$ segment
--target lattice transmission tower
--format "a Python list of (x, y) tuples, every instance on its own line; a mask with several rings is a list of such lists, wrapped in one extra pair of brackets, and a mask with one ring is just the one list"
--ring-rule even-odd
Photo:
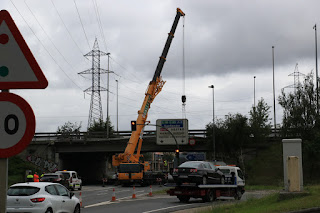
[(107, 89), (103, 87), (100, 86), (100, 75), (103, 74), (108, 73), (108, 70), (107, 70), (100, 68), (100, 56), (104, 56), (110, 54), (100, 51), (97, 39), (96, 37), (93, 47), (93, 48), (90, 52), (84, 55), (85, 57), (92, 56), (92, 68), (91, 68), (77, 74), (83, 75), (81, 74), (91, 74), (92, 76), (92, 86), (87, 89), (83, 91), (86, 92), (90, 92), (91, 90), (91, 98), (89, 115), (88, 124), (88, 128), (93, 127), (95, 120), (96, 122), (103, 121), (103, 116), (100, 91), (107, 91)]
[(296, 90), (299, 86), (300, 85), (300, 81), (299, 80), (300, 76), (305, 76), (305, 74), (299, 72), (298, 68), (298, 64), (297, 62), (295, 68), (294, 73), (289, 74), (288, 76), (294, 76), (294, 84), (292, 85), (287, 86), (282, 89), (282, 90), (286, 88), (294, 88), (294, 91), (296, 91)]

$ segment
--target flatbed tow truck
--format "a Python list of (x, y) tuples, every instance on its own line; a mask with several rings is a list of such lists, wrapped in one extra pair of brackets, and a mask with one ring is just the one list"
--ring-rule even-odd
[(231, 185), (227, 184), (225, 185), (197, 185), (199, 186), (193, 185), (186, 185), (176, 186), (174, 189), (170, 189), (166, 192), (171, 196), (177, 196), (177, 197), (180, 201), (181, 202), (188, 202), (192, 196), (192, 198), (201, 198), (205, 202), (212, 202), (217, 199), (222, 199), (228, 197), (228, 198), (232, 197), (235, 199), (240, 200), (242, 195), (245, 191), (243, 190), (239, 192), (238, 190), (238, 186), (236, 185)]
[(244, 189), (245, 183), (244, 178), (239, 171), (241, 171), (239, 167), (228, 166), (224, 166), (223, 169), (227, 170), (228, 168), (234, 175), (226, 176), (226, 180), (225, 184), (216, 184), (198, 185), (190, 183), (184, 183), (179, 186), (175, 186), (175, 188), (170, 189), (166, 192), (171, 196), (176, 196), (182, 202), (188, 202), (192, 198), (201, 198), (205, 202), (212, 202), (217, 199), (233, 198), (237, 200), (240, 200), (242, 196), (245, 192), (245, 187)]

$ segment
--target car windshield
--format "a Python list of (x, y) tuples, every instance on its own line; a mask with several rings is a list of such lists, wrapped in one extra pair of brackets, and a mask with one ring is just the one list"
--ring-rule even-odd
[(61, 172), (61, 173), (64, 177), (65, 179), (69, 179), (70, 177), (70, 173), (68, 172)]
[(220, 169), (220, 171), (224, 174), (230, 174), (230, 170), (228, 169)]
[(187, 162), (185, 162), (180, 165), (179, 168), (185, 168), (183, 167), (190, 168), (198, 168), (201, 163), (202, 162), (189, 161)]
[(36, 193), (41, 189), (37, 187), (27, 186), (16, 186), (14, 187), (10, 187), (8, 190), (7, 195), (10, 196), (28, 196), (32, 195)]
[(59, 178), (59, 175), (45, 175), (41, 178), (47, 179), (51, 178), (55, 178), (55, 179)]

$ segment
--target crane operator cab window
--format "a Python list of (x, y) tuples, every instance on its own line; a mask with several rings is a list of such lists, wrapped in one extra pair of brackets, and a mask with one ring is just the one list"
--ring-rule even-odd
[(141, 173), (139, 172), (143, 171), (143, 165), (141, 164), (120, 164), (119, 167), (119, 173)]

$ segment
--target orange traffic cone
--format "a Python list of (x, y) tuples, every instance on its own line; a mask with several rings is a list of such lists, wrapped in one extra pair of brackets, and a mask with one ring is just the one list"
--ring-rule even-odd
[(133, 186), (133, 190), (132, 199), (135, 199), (136, 197), (135, 190), (135, 186)]
[(82, 205), (82, 196), (81, 198), (82, 192), (80, 192), (79, 197), (80, 204), (80, 208), (84, 207)]
[(110, 201), (116, 201), (115, 193), (115, 189), (113, 187), (113, 191), (112, 200)]
[(150, 190), (149, 195), (151, 198), (152, 194), (152, 185), (150, 185)]

